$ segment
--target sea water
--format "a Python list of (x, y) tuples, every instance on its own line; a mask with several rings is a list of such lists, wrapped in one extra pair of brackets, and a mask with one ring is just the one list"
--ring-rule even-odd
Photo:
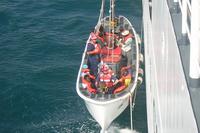
[[(82, 99), (76, 94), (76, 80), (86, 40), (93, 29), (97, 22), (101, 3), (101, 0), (0, 0), (0, 89), (0, 133), (89, 133), (96, 133), (101, 131), (100, 127), (88, 112)], [(116, 0), (116, 11), (125, 16), (130, 20), (138, 33), (140, 34), (142, 22), (142, 11), (141, 0)], [(144, 83), (138, 91), (135, 108), (133, 114), (133, 120), (134, 130), (141, 133), (147, 133), (145, 94)], [(125, 132), (130, 131), (130, 120), (129, 109), (127, 108), (113, 123), (109, 130), (115, 132)]]

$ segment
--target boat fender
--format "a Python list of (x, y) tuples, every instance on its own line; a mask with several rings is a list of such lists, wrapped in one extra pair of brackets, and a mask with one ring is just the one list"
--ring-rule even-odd
[(141, 40), (138, 34), (136, 35), (137, 37), (138, 44), (142, 45), (141, 44)]
[(143, 81), (143, 78), (142, 77), (138, 77), (137, 81), (137, 85), (141, 85)]
[(144, 60), (143, 54), (141, 53), (140, 52), (139, 57), (140, 64), (143, 64)]
[(137, 82), (138, 84), (136, 85), (141, 85), (143, 81), (143, 76), (144, 72), (142, 68), (139, 68), (138, 73), (138, 77)]
[(143, 69), (141, 68), (139, 68), (138, 73), (138, 77), (143, 77), (144, 73)]

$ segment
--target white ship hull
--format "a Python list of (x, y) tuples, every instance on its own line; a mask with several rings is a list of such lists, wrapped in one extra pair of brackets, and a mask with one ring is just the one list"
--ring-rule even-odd
[(102, 131), (106, 130), (115, 118), (117, 118), (125, 109), (128, 106), (129, 102), (129, 98), (128, 96), (122, 99), (120, 99), (116, 101), (105, 104), (92, 103), (87, 101), (85, 101), (86, 106), (88, 110), (93, 117), (100, 125), (102, 129)]
[[(143, 0), (143, 12), (144, 32), (145, 54), (145, 58), (146, 98), (147, 109), (148, 131), (150, 133), (197, 133), (198, 131), (189, 93), (182, 62), (180, 52), (179, 53), (178, 41), (176, 37), (175, 30), (172, 19), (168, 5), (167, 1), (161, 0), (156, 0), (151, 2), (148, 0)], [(179, 27), (181, 23), (178, 23), (174, 26)]]

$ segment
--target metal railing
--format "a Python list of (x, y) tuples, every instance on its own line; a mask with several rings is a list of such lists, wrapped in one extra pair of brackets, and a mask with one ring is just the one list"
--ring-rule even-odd
[(190, 78), (195, 80), (195, 83), (196, 81), (199, 87), (200, 85), (200, 77), (200, 34), (200, 14), (199, 16), (200, 8), (200, 1), (198, 0), (174, 0), (174, 2), (178, 2), (182, 15), (182, 33), (183, 35), (187, 35), (189, 40), (190, 46), (190, 67), (189, 74)]
[(182, 16), (182, 32), (183, 34), (187, 34), (190, 41), (191, 37), (191, 0), (174, 0), (174, 2), (178, 2), (179, 4), (180, 10), (181, 8)]

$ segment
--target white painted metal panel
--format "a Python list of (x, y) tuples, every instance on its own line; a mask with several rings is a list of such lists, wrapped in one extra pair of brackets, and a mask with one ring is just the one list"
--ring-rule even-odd
[(192, 108), (191, 104), (190, 97), (187, 86), (179, 53), (170, 15), (169, 10), (167, 4), (165, 0), (153, 0), (152, 7), (152, 21), (150, 20), (148, 10), (149, 12), (148, 1), (150, 0), (143, 0), (144, 22), (144, 28), (145, 50), (145, 59), (146, 79), (147, 101), (148, 128), (149, 133), (197, 133), (197, 127)]

